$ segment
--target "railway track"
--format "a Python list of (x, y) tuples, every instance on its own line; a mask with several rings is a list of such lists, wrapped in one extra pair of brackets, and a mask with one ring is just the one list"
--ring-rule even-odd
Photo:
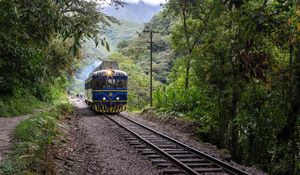
[(191, 175), (210, 174), (218, 174), (241, 175), (251, 175), (227, 163), (217, 159), (209, 155), (199, 151), (163, 134), (156, 131), (148, 127), (134, 121), (123, 115), (119, 114), (115, 115), (111, 115), (103, 114), (104, 115), (119, 126), (124, 129), (123, 135), (130, 145), (137, 149), (143, 155), (147, 157), (151, 160), (154, 165), (161, 169), (162, 174), (187, 174)]

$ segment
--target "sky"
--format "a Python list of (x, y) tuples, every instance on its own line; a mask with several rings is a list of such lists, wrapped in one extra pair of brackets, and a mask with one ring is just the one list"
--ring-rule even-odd
[(152, 5), (158, 5), (162, 3), (165, 3), (167, 1), (165, 0), (124, 0), (125, 2), (132, 3), (138, 3), (139, 1), (143, 1), (147, 4)]
[[(147, 4), (154, 6), (160, 5), (162, 2), (163, 4), (166, 3), (167, 0), (122, 0), (125, 2), (130, 3), (134, 3), (136, 4), (140, 2), (141, 1), (145, 2)], [(111, 2), (110, 0), (84, 0), (87, 1), (92, 1), (101, 2), (102, 5), (105, 5)]]

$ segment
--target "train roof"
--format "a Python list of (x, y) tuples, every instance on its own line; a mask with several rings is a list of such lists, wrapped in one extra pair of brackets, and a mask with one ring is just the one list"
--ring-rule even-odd
[[(98, 70), (100, 71), (96, 71), (90, 74), (93, 76), (107, 76), (107, 74), (108, 70)], [(113, 70), (114, 73), (113, 76), (128, 76), (126, 72), (119, 70)]]
[(112, 68), (112, 69), (119, 70), (119, 66), (117, 62), (115, 61), (108, 61), (104, 60), (106, 61), (101, 61), (103, 62), (92, 71), (95, 72), (100, 70), (104, 70)]
[[(92, 78), (92, 77), (97, 76), (107, 76), (107, 74), (108, 70), (100, 70), (98, 71), (97, 71), (90, 73), (89, 77), (85, 80), (85, 82), (89, 82)], [(114, 74), (113, 76), (123, 76), (127, 77), (128, 76), (126, 72), (119, 70), (113, 70)]]

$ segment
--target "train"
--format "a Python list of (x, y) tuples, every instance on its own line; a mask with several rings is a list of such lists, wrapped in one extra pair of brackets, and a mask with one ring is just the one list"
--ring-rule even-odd
[(128, 91), (127, 88), (128, 76), (126, 72), (119, 69), (118, 64), (112, 61), (104, 61), (92, 72), (90, 73), (88, 77), (85, 81), (85, 102), (95, 111), (99, 113), (119, 113), (126, 110), (127, 108)]

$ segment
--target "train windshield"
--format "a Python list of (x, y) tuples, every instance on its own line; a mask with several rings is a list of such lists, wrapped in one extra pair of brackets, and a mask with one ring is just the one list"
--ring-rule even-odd
[(119, 79), (108, 79), (106, 83), (106, 88), (126, 88), (127, 86), (127, 80)]
[(96, 79), (94, 79), (93, 87), (94, 89), (109, 88), (127, 88), (127, 77), (100, 77)]

